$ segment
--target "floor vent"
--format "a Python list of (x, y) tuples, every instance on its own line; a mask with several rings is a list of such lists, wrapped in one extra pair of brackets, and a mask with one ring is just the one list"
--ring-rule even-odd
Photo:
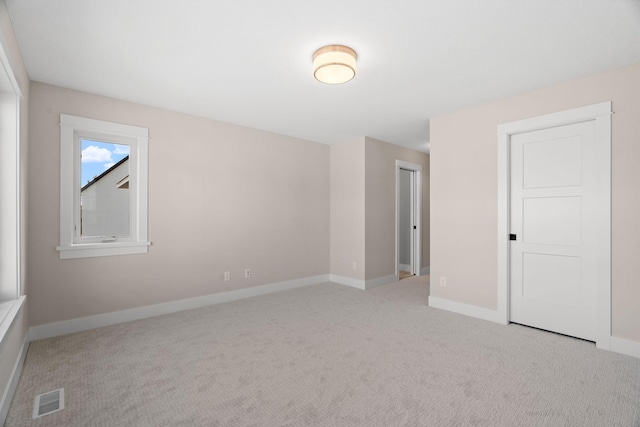
[(33, 412), (33, 419), (35, 419), (58, 411), (64, 409), (64, 387), (56, 390), (41, 394), (35, 397)]

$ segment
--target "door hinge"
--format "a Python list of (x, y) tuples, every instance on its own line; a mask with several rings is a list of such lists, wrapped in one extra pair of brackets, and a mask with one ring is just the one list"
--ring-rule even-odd
[(510, 234), (509, 236), (509, 240), (512, 241), (516, 241), (517, 239), (517, 235), (515, 234)]

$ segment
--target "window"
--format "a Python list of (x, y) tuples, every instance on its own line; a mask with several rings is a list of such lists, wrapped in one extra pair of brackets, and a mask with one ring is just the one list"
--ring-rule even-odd
[(20, 152), (18, 131), (19, 97), (3, 89), (0, 93), (0, 209), (0, 270), (0, 302), (13, 301), (19, 296), (20, 270), (21, 223), (20, 218)]
[(61, 114), (60, 118), (61, 134), (61, 190), (60, 245), (58, 249), (61, 259), (144, 253), (148, 252), (147, 229), (147, 193), (148, 129), (132, 126)]
[(11, 325), (25, 301), (25, 297), (22, 293), (21, 285), (22, 281), (23, 262), (21, 258), (23, 235), (23, 212), (22, 208), (24, 187), (21, 182), (21, 160), (23, 156), (20, 145), (20, 115), (21, 91), (13, 73), (10, 63), (5, 53), (4, 41), (0, 36), (0, 344), (2, 344)]
[(86, 139), (80, 139), (81, 157), (80, 210), (80, 217), (78, 222), (79, 232), (75, 239), (79, 242), (98, 242), (106, 238), (113, 239), (130, 238), (130, 197), (129, 182), (130, 178), (129, 157), (130, 146), (125, 144), (118, 144)]

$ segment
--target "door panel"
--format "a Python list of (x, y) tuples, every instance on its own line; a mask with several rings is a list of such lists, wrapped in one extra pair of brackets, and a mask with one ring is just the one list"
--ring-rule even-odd
[(595, 244), (596, 234), (595, 199), (596, 189), (594, 122), (590, 121), (513, 135), (510, 141), (511, 163), (511, 231), (518, 238), (511, 242), (510, 313), (511, 321), (595, 341), (596, 327), (596, 278), (595, 274), (596, 256)]
[(545, 254), (523, 253), (523, 270), (528, 272), (523, 278), (523, 297), (537, 300), (544, 303), (574, 306), (578, 305), (575, 298), (580, 293), (581, 275), (581, 258), (572, 256), (560, 256)]
[(538, 141), (525, 144), (523, 148), (523, 159), (524, 163), (523, 172), (524, 182), (522, 187), (526, 188), (555, 187), (581, 185), (582, 171), (581, 152), (582, 148), (580, 138), (576, 136)]
[(532, 244), (565, 245), (579, 246), (581, 242), (581, 214), (582, 208), (581, 197), (552, 197), (548, 198), (529, 198), (523, 199), (522, 219), (523, 227), (523, 238), (525, 243)]

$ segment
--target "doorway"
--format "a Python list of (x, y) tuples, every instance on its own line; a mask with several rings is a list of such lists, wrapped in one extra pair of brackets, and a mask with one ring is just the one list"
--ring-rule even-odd
[(593, 341), (601, 348), (609, 349), (611, 320), (610, 307), (610, 182), (611, 178), (610, 159), (610, 102), (505, 124), (498, 127), (499, 174), (498, 245), (498, 311), (506, 323), (514, 322)]
[(421, 266), (421, 215), (422, 191), (421, 184), (422, 165), (396, 160), (396, 276), (400, 279), (420, 274)]

